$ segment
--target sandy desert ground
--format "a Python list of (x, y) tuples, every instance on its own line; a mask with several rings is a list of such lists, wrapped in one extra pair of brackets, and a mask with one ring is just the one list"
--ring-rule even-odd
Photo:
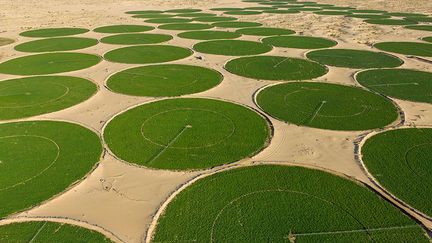
[[(78, 183), (64, 193), (41, 205), (3, 221), (7, 222), (34, 219), (48, 219), (78, 224), (104, 232), (114, 240), (121, 242), (140, 242), (145, 240), (147, 232), (159, 207), (177, 190), (194, 178), (228, 167), (259, 163), (298, 164), (331, 171), (349, 176), (367, 184), (381, 192), (369, 179), (354, 156), (354, 142), (363, 133), (324, 130), (290, 125), (271, 118), (275, 130), (274, 136), (269, 147), (254, 157), (229, 165), (205, 171), (187, 172), (176, 172), (139, 168), (120, 161), (106, 151), (98, 167), (82, 181)], [(0, 36), (15, 39), (19, 44), (31, 39), (17, 35), (22, 31), (36, 28), (64, 26), (90, 28), (113, 24), (140, 24), (143, 20), (130, 18), (124, 12), (130, 10), (187, 8), (191, 7), (205, 10), (216, 7), (236, 7), (257, 6), (252, 3), (243, 3), (238, 0), (209, 0), (205, 1), (191, 0), (73, 0), (0, 0)], [(339, 47), (362, 49), (371, 49), (371, 43), (379, 41), (403, 40), (414, 41), (428, 33), (396, 27), (366, 24), (359, 19), (331, 16), (320, 16), (309, 13), (292, 15), (263, 14), (258, 16), (244, 16), (239, 19), (259, 22), (268, 26), (289, 28), (299, 33), (330, 38), (339, 42)], [(50, 119), (72, 121), (83, 125), (96, 131), (101, 134), (105, 123), (113, 116), (132, 106), (154, 100), (154, 98), (128, 96), (110, 92), (104, 85), (105, 80), (113, 73), (135, 65), (120, 64), (103, 61), (99, 64), (86, 70), (71, 72), (71, 75), (87, 78), (98, 84), (100, 90), (92, 97), (79, 105), (60, 111), (21, 120)], [(219, 98), (255, 107), (253, 96), (256, 90), (273, 82), (247, 79), (226, 72), (222, 67), (229, 57), (200, 54), (203, 60), (192, 57), (175, 62), (192, 64), (214, 68), (224, 75), (224, 81), (218, 86), (208, 91), (187, 96), (194, 97), (210, 97)], [(389, 11), (403, 11), (422, 12), (432, 14), (432, 1), (424, 0), (343, 0), (321, 0), (317, 2), (368, 9), (383, 9)], [(406, 115), (405, 126), (432, 126), (432, 105), (399, 100), (395, 100)], [(329, 73), (317, 79), (326, 82), (356, 85), (352, 77), (356, 70), (331, 67)], [(428, 71), (432, 71), (432, 65), (418, 60), (398, 55), (405, 63), (403, 67)], [(0, 62), (26, 54), (14, 51), (12, 45), (0, 47)], [(287, 51), (276, 47), (270, 54), (278, 54), (295, 57), (304, 57), (305, 51)], [(101, 55), (113, 47), (105, 44), (99, 44), (84, 51)], [(191, 48), (196, 41), (174, 37), (170, 44)], [(407, 209), (410, 214), (432, 229), (432, 222)], [(82, 36), (101, 38), (102, 34), (88, 32)], [(154, 33), (168, 33), (173, 35), (178, 32), (155, 29)], [(16, 76), (0, 74), (0, 80), (5, 80)], [(241, 39), (259, 40), (259, 37), (241, 37)]]

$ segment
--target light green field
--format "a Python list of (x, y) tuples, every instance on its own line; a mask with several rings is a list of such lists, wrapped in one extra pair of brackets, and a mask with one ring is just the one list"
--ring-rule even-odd
[(15, 50), (23, 52), (31, 52), (35, 53), (42, 52), (49, 52), (64, 51), (77, 50), (87, 48), (98, 44), (98, 40), (90, 38), (74, 37), (58, 37), (56, 38), (41, 39), (20, 44), (15, 46)]
[(157, 34), (137, 33), (133, 33), (129, 34), (121, 34), (109, 36), (102, 38), (100, 42), (108, 44), (125, 45), (130, 45), (151, 44), (156, 44), (169, 41), (173, 38), (171, 35), (161, 34)]
[(272, 47), (266, 44), (259, 42), (243, 40), (214, 40), (212, 41), (207, 41), (198, 43), (193, 46), (194, 50), (202, 53), (218, 55), (235, 56), (255, 55), (265, 53), (271, 51)]
[(107, 52), (104, 56), (105, 59), (109, 61), (114, 62), (133, 64), (138, 64), (159, 63), (172, 61), (182, 59), (192, 55), (192, 51), (188, 49), (180, 47), (167, 45), (146, 45), (144, 46), (135, 46), (125, 47), (117, 49)]
[(430, 242), (420, 226), (396, 208), (365, 187), (354, 182), (325, 172), (298, 167), (276, 166), (253, 166), (217, 173), (199, 180), (186, 188), (171, 201), (159, 219), (153, 242), (319, 242)]
[(89, 31), (88, 29), (80, 28), (47, 28), (43, 29), (39, 29), (31, 30), (20, 33), (20, 36), (29, 37), (36, 37), (40, 38), (51, 37), (56, 37), (65, 36), (76, 35), (85, 33)]

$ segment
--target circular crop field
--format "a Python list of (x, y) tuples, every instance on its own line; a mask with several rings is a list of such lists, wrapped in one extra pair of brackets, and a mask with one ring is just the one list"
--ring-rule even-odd
[(209, 29), (213, 28), (213, 26), (208, 24), (198, 23), (181, 23), (179, 24), (167, 24), (158, 26), (159, 29), (172, 30), (200, 30)]
[(424, 16), (409, 16), (405, 18), (407, 20), (417, 22), (427, 23), (431, 23), (432, 21), (432, 17)]
[(317, 37), (301, 36), (274, 36), (272, 37), (267, 37), (262, 40), (263, 43), (278, 47), (292, 48), (307, 49), (313, 49), (333, 47), (333, 46), (337, 45), (337, 42), (332, 40)]
[(383, 14), (387, 13), (387, 11), (381, 10), (369, 10), (365, 9), (367, 10), (363, 9), (353, 9), (355, 10), (350, 10), (350, 12), (355, 13), (360, 13), (375, 14)]
[(400, 210), (378, 196), (366, 187), (353, 181), (328, 173), (307, 168), (269, 165), (261, 165), (228, 170), (200, 179), (179, 193), (169, 204), (158, 220), (157, 227), (152, 237), (153, 242), (189, 241), (200, 242), (425, 242), (430, 242), (425, 232), (417, 223), (404, 214)]
[(264, 10), (263, 13), (267, 13), (280, 14), (293, 14), (300, 13), (300, 11), (296, 10), (287, 10), (276, 9), (272, 10)]
[(172, 61), (182, 59), (192, 55), (192, 51), (186, 48), (179, 47), (175, 46), (163, 45), (148, 45), (144, 46), (135, 46), (125, 47), (117, 49), (107, 52), (104, 56), (106, 60), (114, 62), (136, 64), (159, 63)]
[(9, 60), (0, 64), (0, 73), (19, 75), (37, 75), (59, 73), (73, 71), (88, 68), (97, 64), (101, 61), (101, 57), (94, 55), (90, 54), (78, 53), (47, 53), (45, 54), (39, 54), (21, 57)]
[(40, 38), (45, 37), (56, 37), (65, 36), (76, 35), (85, 33), (89, 31), (88, 29), (80, 28), (47, 28), (43, 29), (39, 29), (31, 30), (20, 33), (20, 36), (29, 37), (36, 37)]
[(167, 18), (175, 17), (176, 16), (172, 14), (160, 13), (149, 13), (147, 14), (140, 14), (132, 16), (132, 18), (139, 18), (150, 19)]
[(216, 14), (210, 13), (203, 13), (197, 12), (199, 13), (183, 13), (175, 15), (178, 17), (203, 17), (216, 16)]
[(362, 147), (362, 159), (370, 174), (385, 188), (398, 198), (430, 217), (432, 216), (432, 189), (430, 186), (432, 183), (432, 168), (431, 164), (432, 148), (432, 129), (428, 128), (409, 128), (407, 129), (398, 129), (380, 133), (369, 138)]
[(202, 22), (208, 22), (210, 23), (219, 22), (234, 21), (238, 19), (234, 17), (233, 17), (213, 16), (215, 17), (201, 17), (193, 18), (193, 21)]
[(211, 24), (216, 27), (229, 28), (240, 28), (253, 27), (257, 27), (262, 25), (261, 23), (253, 22), (245, 22), (235, 21), (229, 22), (230, 21), (226, 22), (218, 22)]
[(392, 17), (389, 15), (371, 14), (348, 14), (347, 17), (357, 18), (366, 19), (386, 19)]
[(6, 38), (0, 37), (0, 46), (3, 46), (8, 45), (15, 42), (13, 39)]
[(157, 34), (137, 33), (133, 33), (129, 34), (121, 34), (109, 36), (102, 38), (100, 42), (108, 44), (127, 45), (151, 44), (155, 44), (169, 41), (173, 38), (171, 35), (161, 34)]
[[(177, 170), (202, 169), (233, 162), (252, 156), (269, 144), (270, 134), (269, 125), (263, 117), (248, 108), (235, 104), (218, 100), (194, 98), (176, 98), (148, 103), (129, 110), (115, 117), (108, 124), (104, 131), (104, 138), (109, 147), (114, 154), (125, 161), (153, 168)], [(123, 142), (127, 140), (127, 145)]]
[(385, 53), (350, 49), (328, 49), (326, 50), (321, 50), (311, 51), (305, 55), (310, 59), (319, 62), (326, 65), (338, 67), (355, 68), (359, 69), (366, 68), (376, 68), (397, 67), (403, 64), (403, 61), (396, 57), (389, 55)]
[(313, 12), (314, 14), (323, 15), (342, 16), (349, 14), (349, 12), (343, 11), (327, 11), (321, 10), (323, 11), (317, 11)]
[(60, 110), (77, 104), (87, 99), (97, 91), (96, 85), (86, 79), (66, 76), (37, 76), (31, 77), (0, 81), (0, 120), (4, 120), (28, 117)]
[(223, 79), (222, 75), (214, 70), (202, 67), (196, 66), (173, 64), (145, 66), (125, 70), (112, 75), (107, 81), (107, 86), (115, 92), (131, 95), (140, 96), (151, 96), (155, 97), (172, 96), (177, 96), (187, 94), (202, 92), (218, 85)]
[(183, 23), (192, 22), (192, 20), (187, 18), (178, 18), (172, 17), (170, 18), (157, 18), (146, 20), (143, 22), (152, 23), (160, 23), (164, 24), (171, 23)]
[(222, 31), (191, 31), (189, 32), (185, 32), (178, 34), (179, 37), (188, 39), (205, 40), (209, 40), (228, 39), (233, 39), (238, 38), (242, 35), (234, 32)]
[(368, 19), (364, 21), (371, 24), (388, 25), (410, 25), (417, 24), (417, 22), (415, 21), (403, 19)]
[(243, 10), (244, 8), (228, 7), (224, 8), (212, 8), (209, 10), (216, 11), (230, 11)]
[(271, 51), (272, 47), (268, 45), (258, 42), (242, 40), (215, 40), (213, 41), (209, 41), (197, 43), (193, 47), (194, 50), (202, 53), (218, 55), (236, 56), (253, 55), (265, 53)]
[(15, 46), (15, 50), (23, 52), (47, 52), (66, 51), (82, 49), (90, 47), (98, 44), (98, 40), (90, 38), (72, 37), (56, 37), (58, 38), (40, 39), (23, 43)]
[(411, 25), (409, 26), (405, 26), (405, 28), (414, 30), (427, 31), (432, 31), (432, 25)]
[(382, 43), (378, 43), (374, 44), (374, 47), (384, 51), (407, 55), (412, 55), (419, 56), (432, 57), (432, 44), (427, 43), (413, 42), (380, 42)]
[(110, 25), (112, 26), (107, 26), (99, 27), (93, 30), (94, 32), (103, 33), (127, 33), (144, 32), (149, 31), (154, 29), (154, 27), (142, 25)]
[(294, 34), (295, 32), (291, 30), (287, 29), (276, 28), (262, 27), (255, 27), (251, 28), (247, 28), (239, 29), (235, 32), (246, 35), (263, 36), (282, 35), (287, 35)]
[(85, 176), (100, 159), (102, 148), (99, 137), (93, 132), (81, 126), (71, 123), (51, 121), (28, 121), (26, 122), (6, 123), (0, 124), (0, 159), (1, 163), (0, 178), (0, 218), (23, 210), (41, 203), (62, 192), (73, 183)]
[(234, 11), (230, 11), (224, 12), (224, 14), (229, 15), (255, 15), (262, 14), (262, 12), (260, 11), (243, 10), (242, 10), (238, 10)]
[(168, 10), (164, 12), (173, 13), (191, 13), (200, 12), (203, 10), (197, 9), (170, 9), (172, 10)]
[(246, 57), (234, 59), (226, 63), (225, 69), (231, 73), (245, 77), (256, 79), (275, 80), (303, 80), (316, 78), (322, 76), (328, 72), (326, 67), (317, 63), (302, 59), (277, 56), (256, 56), (254, 57)]
[(432, 103), (432, 73), (407, 69), (377, 69), (375, 70), (369, 70), (358, 73), (355, 78), (362, 85), (373, 91), (389, 96), (405, 100)]
[(0, 225), (0, 242), (65, 242), (69, 239), (73, 239), (74, 242), (80, 242), (107, 243), (112, 241), (100, 233), (81, 227), (69, 224), (60, 223), (44, 221), (35, 221), (31, 222), (23, 222)]
[(300, 82), (294, 82), (270, 86), (262, 90), (257, 94), (256, 99), (257, 104), (267, 113), (280, 120), (298, 125), (324, 129), (357, 131), (384, 127), (395, 121), (398, 117), (397, 109), (391, 101), (379, 95), (354, 87), (324, 83)]

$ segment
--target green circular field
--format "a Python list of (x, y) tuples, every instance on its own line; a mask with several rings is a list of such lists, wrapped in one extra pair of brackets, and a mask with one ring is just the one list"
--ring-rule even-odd
[(20, 36), (29, 37), (56, 37), (65, 36), (76, 35), (85, 33), (89, 31), (88, 29), (80, 28), (46, 28), (44, 29), (39, 29), (31, 30), (20, 33)]
[(142, 25), (110, 25), (112, 26), (107, 26), (99, 27), (93, 30), (94, 32), (103, 33), (127, 33), (144, 32), (149, 31), (154, 29), (154, 27)]
[(361, 69), (362, 68), (376, 68), (397, 67), (403, 64), (403, 61), (396, 57), (389, 55), (385, 53), (368, 51), (363, 50), (345, 49), (328, 49), (326, 50), (320, 50), (312, 51), (306, 54), (307, 58), (321, 63), (326, 65), (338, 67), (355, 68)]
[(216, 86), (221, 82), (223, 78), (221, 74), (211, 69), (197, 66), (170, 64), (161, 65), (145, 66), (125, 70), (112, 75), (107, 81), (107, 86), (115, 92), (131, 95), (140, 96), (151, 96), (155, 97), (172, 96), (178, 96), (186, 94), (196, 93), (204, 91)]
[(156, 63), (167, 62), (182, 59), (188, 57), (192, 55), (192, 51), (188, 49), (180, 47), (167, 45), (148, 45), (144, 46), (135, 46), (125, 47), (117, 49), (107, 52), (104, 56), (105, 59), (112, 62), (126, 63), (133, 64), (141, 64)]
[(246, 57), (234, 59), (226, 63), (225, 69), (231, 73), (245, 77), (256, 79), (275, 80), (304, 80), (316, 78), (322, 76), (328, 72), (326, 67), (317, 63), (302, 59), (293, 58), (278, 56), (258, 56), (254, 57)]
[(86, 79), (66, 76), (37, 76), (31, 77), (0, 81), (0, 120), (6, 120), (27, 117), (56, 111), (64, 109), (79, 103), (91, 97), (97, 90), (96, 85)]
[(263, 36), (282, 35), (287, 35), (294, 34), (295, 32), (291, 30), (287, 29), (276, 28), (262, 27), (255, 27), (253, 28), (249, 28), (239, 29), (235, 32), (246, 35)]
[(108, 36), (101, 39), (102, 44), (103, 43), (110, 44), (125, 45), (129, 45), (150, 44), (156, 44), (169, 41), (173, 38), (171, 35), (161, 34), (157, 34), (137, 33), (133, 33), (131, 34), (123, 34)]
[(392, 17), (389, 15), (373, 14), (349, 14), (345, 16), (355, 18), (368, 19), (386, 19)]
[(291, 166), (261, 165), (228, 170), (200, 179), (182, 191), (172, 200), (159, 218), (152, 240), (156, 242), (181, 242), (185, 241), (204, 242), (421, 242), (428, 243), (429, 239), (422, 227), (395, 207), (361, 184), (323, 171)]
[(342, 11), (317, 11), (312, 13), (315, 13), (313, 14), (324, 15), (339, 16), (343, 16), (348, 14), (350, 12)]
[(275, 36), (271, 37), (263, 38), (262, 42), (266, 44), (278, 47), (290, 48), (309, 49), (328, 48), (337, 45), (337, 42), (332, 40), (317, 37), (301, 36)]
[(411, 206), (422, 212), (430, 217), (432, 216), (432, 189), (430, 186), (432, 183), (432, 168), (430, 159), (432, 155), (432, 129), (428, 128), (410, 128), (387, 131), (370, 137), (364, 144), (362, 148), (362, 159), (369, 172), (380, 184), (394, 195)]
[(33, 53), (42, 52), (49, 52), (66, 51), (82, 49), (90, 47), (98, 44), (98, 40), (90, 38), (72, 37), (58, 37), (56, 38), (40, 39), (23, 43), (15, 46), (15, 50), (23, 52), (35, 52)]
[(368, 70), (358, 73), (355, 77), (358, 82), (369, 89), (382, 94), (400, 99), (421, 102), (432, 103), (432, 73), (407, 69), (378, 69), (374, 70)]
[(357, 9), (353, 9), (355, 10), (350, 10), (350, 12), (355, 13), (361, 13), (374, 14), (378, 14), (387, 13), (387, 11), (381, 10), (367, 10)]
[(4, 225), (0, 225), (0, 242), (65, 242), (72, 239), (75, 242), (80, 242), (107, 243), (112, 241), (100, 233), (98, 232), (81, 227), (69, 224), (60, 223), (45, 221), (35, 221), (31, 222), (12, 223)]
[(78, 53), (46, 53), (20, 57), (6, 61), (7, 62), (0, 63), (0, 73), (19, 75), (37, 75), (59, 73), (73, 71), (88, 68), (97, 64), (101, 61), (101, 57), (94, 55), (90, 54)]
[(409, 26), (405, 26), (405, 28), (414, 30), (427, 31), (432, 31), (432, 25), (411, 25)]
[(255, 15), (262, 14), (262, 12), (260, 11), (243, 10), (242, 10), (239, 10), (235, 11), (230, 11), (224, 12), (224, 14), (229, 15)]
[(168, 10), (164, 12), (173, 13), (191, 13), (200, 12), (203, 10), (197, 9), (170, 9), (172, 10)]
[(380, 42), (382, 43), (378, 43), (374, 44), (374, 47), (381, 50), (400, 54), (407, 55), (423, 56), (428, 57), (432, 57), (432, 44), (427, 43), (413, 42)]
[(159, 29), (172, 30), (200, 30), (209, 29), (213, 28), (213, 26), (208, 24), (198, 23), (181, 23), (179, 24), (167, 24), (158, 26)]
[(422, 38), (422, 40), (428, 42), (432, 43), (432, 37), (426, 37)]
[(172, 23), (185, 23), (192, 22), (192, 19), (184, 18), (177, 18), (171, 17), (173, 18), (157, 18), (146, 20), (143, 22), (152, 23), (159, 23), (163, 24)]
[(277, 9), (273, 10), (264, 10), (263, 13), (267, 13), (280, 14), (293, 14), (300, 13), (300, 11), (296, 10), (286, 10)]
[(238, 28), (255, 27), (262, 26), (262, 24), (261, 23), (253, 22), (247, 22), (234, 21), (230, 22), (218, 22), (211, 24), (216, 27), (229, 28)]
[(178, 14), (175, 16), (182, 17), (203, 17), (216, 16), (216, 14), (210, 13), (203, 13), (197, 12), (199, 13), (184, 13)]
[(368, 19), (364, 21), (371, 24), (388, 25), (410, 25), (417, 24), (417, 22), (415, 21), (403, 19)]
[(3, 46), (8, 45), (15, 42), (13, 39), (6, 38), (0, 37), (0, 46)]
[(347, 130), (352, 131), (373, 129), (385, 127), (398, 119), (398, 111), (394, 104), (389, 100), (381, 96), (362, 89), (353, 87), (326, 83), (296, 82), (291, 83), (285, 83), (267, 87), (258, 93), (256, 99), (257, 104), (267, 113), (280, 120), (298, 125), (333, 130)]
[(202, 53), (218, 55), (236, 56), (253, 55), (265, 53), (271, 51), (272, 47), (268, 45), (258, 42), (242, 40), (215, 40), (213, 41), (209, 41), (197, 43), (193, 47), (194, 50)]
[(0, 218), (26, 209), (37, 205), (60, 193), (91, 171), (100, 158), (102, 150), (101, 142), (97, 134), (81, 126), (72, 123), (51, 121), (29, 121), (25, 122), (7, 123), (0, 124), (0, 159), (1, 163), (0, 178)]
[(190, 32), (185, 32), (178, 34), (179, 37), (188, 39), (205, 40), (209, 40), (228, 39), (233, 39), (238, 38), (242, 35), (234, 32), (224, 31), (188, 31)]
[(394, 12), (392, 13), (388, 13), (389, 15), (399, 17), (424, 17), (428, 15), (418, 13), (414, 13), (398, 12)]
[[(176, 98), (148, 103), (129, 110), (117, 116), (109, 122), (104, 131), (104, 138), (111, 151), (121, 159), (135, 164), (162, 169), (180, 170), (203, 169), (237, 161), (254, 155), (268, 144), (270, 139), (270, 128), (265, 119), (255, 112), (243, 106), (223, 101), (209, 99), (191, 98)], [(127, 140), (127, 145), (123, 142)]]
[(424, 16), (408, 16), (410, 17), (406, 17), (405, 19), (411, 21), (418, 22), (427, 23), (431, 23), (432, 21), (432, 17)]
[(215, 17), (200, 17), (191, 19), (194, 21), (201, 22), (206, 22), (211, 23), (218, 22), (235, 21), (238, 19), (234, 17), (233, 17), (213, 16)]
[(243, 10), (243, 8), (229, 7), (225, 8), (212, 8), (209, 10), (216, 11), (230, 11)]
[(139, 18), (150, 19), (167, 18), (175, 17), (176, 16), (172, 14), (160, 13), (149, 13), (147, 14), (140, 14), (132, 16), (132, 18)]

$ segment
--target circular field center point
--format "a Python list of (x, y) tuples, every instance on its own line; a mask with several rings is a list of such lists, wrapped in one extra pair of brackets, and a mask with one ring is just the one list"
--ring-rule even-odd
[(160, 65), (146, 66), (128, 69), (117, 73), (111, 76), (107, 81), (107, 85), (112, 91), (129, 95), (161, 97), (166, 96), (177, 96), (201, 92), (214, 87), (222, 81), (222, 75), (214, 70), (196, 66), (172, 64), (168, 64), (164, 65)]
[(324, 83), (300, 82), (294, 82), (292, 83), (285, 83), (267, 87), (259, 92), (256, 98), (258, 105), (267, 113), (280, 120), (298, 125), (333, 130), (348, 130), (352, 131), (365, 130), (384, 127), (395, 121), (398, 117), (397, 109), (391, 101), (381, 96), (362, 89), (348, 86)]
[(35, 75), (59, 73), (73, 71), (88, 68), (97, 64), (101, 61), (101, 57), (95, 55), (80, 53), (48, 53), (44, 54), (39, 54), (21, 57), (9, 60), (0, 64), (0, 73), (19, 75)]
[(219, 16), (215, 16), (213, 17), (203, 17), (193, 18), (193, 21), (202, 22), (206, 22), (210, 23), (217, 22), (236, 21), (238, 19), (234, 17), (225, 17)]
[(403, 19), (368, 19), (364, 21), (371, 24), (388, 25), (410, 25), (417, 24), (417, 22), (415, 21)]
[(31, 37), (56, 37), (65, 36), (76, 35), (85, 33), (90, 31), (88, 29), (80, 28), (47, 28), (45, 29), (41, 29), (31, 30), (20, 33), (20, 36)]
[(261, 23), (251, 22), (246, 22), (235, 21), (231, 22), (218, 22), (211, 24), (216, 27), (227, 28), (238, 28), (255, 27), (262, 26), (262, 24)]
[(185, 23), (193, 21), (191, 20), (193, 19), (183, 18), (177, 18), (171, 17), (173, 18), (157, 18), (146, 20), (145, 21), (145, 22), (150, 23)]
[(125, 47), (117, 49), (107, 52), (104, 56), (105, 59), (109, 61), (122, 63), (139, 64), (156, 63), (167, 62), (182, 59), (192, 55), (192, 51), (186, 48), (179, 47), (175, 46), (165, 45), (147, 45), (145, 46), (137, 46)]
[(27, 122), (4, 123), (0, 125), (0, 159), (1, 163), (0, 178), (0, 217), (4, 217), (10, 214), (15, 213), (36, 205), (47, 200), (63, 191), (73, 183), (82, 178), (88, 173), (100, 159), (102, 148), (98, 135), (83, 127), (72, 123), (49, 121), (25, 121)]
[(398, 198), (421, 212), (429, 217), (432, 217), (432, 189), (430, 186), (432, 183), (432, 168), (430, 159), (432, 155), (432, 129), (428, 128), (407, 128), (383, 132), (373, 136), (366, 140), (361, 149), (362, 153), (362, 159), (369, 173), (387, 190)]
[(272, 47), (268, 45), (258, 42), (242, 40), (215, 40), (213, 41), (209, 41), (197, 43), (193, 47), (194, 50), (202, 53), (218, 55), (236, 56), (253, 55), (265, 53), (271, 51)]
[(97, 91), (96, 85), (85, 79), (75, 77), (63, 76), (38, 76), (8, 80), (0, 82), (0, 120), (6, 120), (27, 117), (56, 111), (64, 109), (79, 103), (87, 99)]
[(159, 29), (172, 30), (200, 30), (209, 29), (213, 28), (213, 26), (208, 24), (198, 23), (181, 23), (179, 24), (167, 24), (158, 26)]
[(203, 10), (197, 9), (170, 9), (172, 10), (168, 10), (164, 12), (173, 13), (191, 13), (200, 12)]
[(255, 15), (262, 14), (262, 12), (260, 11), (252, 11), (248, 10), (250, 11), (243, 10), (245, 11), (241, 10), (243, 11), (230, 11), (224, 12), (224, 14), (229, 15)]
[(60, 223), (44, 221), (36, 221), (32, 222), (26, 222), (6, 224), (0, 226), (0, 242), (27, 242), (30, 238), (34, 242), (63, 242), (73, 236), (74, 242), (84, 242), (105, 243), (112, 242), (112, 241), (100, 233), (81, 227), (69, 224)]
[(275, 36), (271, 37), (267, 37), (262, 40), (263, 43), (277, 47), (292, 48), (305, 49), (309, 49), (328, 48), (337, 45), (337, 42), (328, 39), (316, 37), (300, 36)]
[(239, 29), (235, 32), (246, 35), (263, 36), (282, 35), (287, 35), (294, 34), (295, 32), (291, 30), (287, 29), (276, 28), (262, 27), (257, 27), (253, 28), (249, 28)]
[[(269, 125), (264, 118), (252, 110), (240, 105), (217, 100), (193, 98), (178, 98), (163, 100), (145, 104), (129, 110), (117, 116), (110, 121), (104, 131), (104, 138), (110, 149), (116, 156), (128, 162), (153, 168), (177, 170), (188, 170), (209, 168), (228, 163), (252, 156), (269, 144), (270, 134)], [(129, 141), (126, 147), (124, 140)]]
[(423, 56), (428, 57), (432, 57), (432, 44), (427, 43), (413, 42), (380, 42), (382, 43), (378, 43), (374, 44), (374, 47), (381, 50), (400, 54), (407, 55)]
[(321, 50), (311, 51), (305, 55), (310, 59), (319, 62), (326, 65), (338, 67), (355, 68), (361, 69), (362, 68), (376, 68), (397, 67), (403, 64), (403, 61), (398, 58), (394, 56), (389, 55), (385, 53), (368, 51), (363, 50), (345, 49), (330, 49), (326, 50)]
[[(428, 242), (428, 238), (422, 227), (390, 203), (382, 199), (362, 184), (323, 171), (291, 166), (262, 165), (246, 167), (223, 171), (200, 179), (180, 192), (166, 207), (162, 216), (158, 220), (154, 234), (149, 236), (156, 242), (169, 242), (181, 239), (193, 239), (198, 242), (253, 242), (271, 239), (272, 242), (360, 242), (394, 242), (400, 240), (404, 242)], [(372, 215), (381, 217), (370, 217)]]
[(0, 46), (3, 46), (8, 45), (15, 42), (13, 39), (6, 38), (0, 37)]
[(375, 70), (368, 70), (360, 72), (355, 76), (357, 82), (371, 90), (389, 96), (400, 99), (421, 102), (432, 103), (432, 73), (407, 69), (379, 69)]
[(107, 26), (99, 27), (93, 30), (94, 32), (103, 33), (127, 33), (144, 32), (149, 31), (154, 29), (154, 27), (142, 25), (110, 25), (112, 26)]
[(256, 79), (273, 80), (303, 80), (317, 78), (327, 73), (328, 71), (326, 67), (317, 63), (302, 59), (293, 58), (278, 56), (258, 56), (254, 57), (246, 57), (234, 59), (226, 63), (225, 69), (231, 73), (245, 77)]
[(40, 39), (23, 43), (15, 46), (15, 50), (23, 52), (31, 52), (35, 53), (40, 52), (49, 52), (64, 51), (77, 50), (87, 48), (98, 44), (98, 40), (89, 38), (73, 37), (58, 37), (56, 38)]
[(222, 31), (191, 31), (189, 32), (185, 32), (178, 34), (179, 37), (188, 39), (205, 40), (230, 39), (233, 39), (238, 38), (242, 35), (234, 32)]
[(432, 25), (411, 25), (409, 26), (405, 26), (405, 28), (414, 30), (427, 31), (432, 31)]
[(173, 38), (171, 35), (161, 34), (157, 34), (137, 33), (133, 33), (131, 34), (123, 34), (108, 36), (101, 39), (102, 44), (103, 43), (109, 44), (128, 45), (150, 44), (155, 44), (169, 41)]

